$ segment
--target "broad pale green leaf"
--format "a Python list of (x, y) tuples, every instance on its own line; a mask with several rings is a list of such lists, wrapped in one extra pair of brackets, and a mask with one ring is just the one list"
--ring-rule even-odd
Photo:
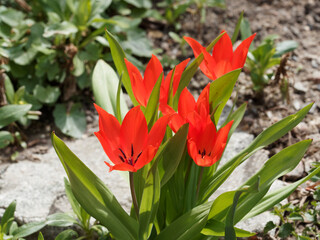
[(59, 97), (61, 93), (58, 87), (52, 87), (50, 86), (44, 87), (40, 85), (36, 85), (36, 86), (33, 91), (33, 94), (37, 99), (38, 100), (43, 103), (50, 104), (55, 103)]
[(205, 203), (194, 208), (180, 217), (174, 221), (161, 232), (155, 239), (158, 240), (165, 240), (169, 239), (182, 240), (189, 240), (199, 235), (206, 223), (209, 210), (212, 203)]
[[(225, 236), (225, 224), (214, 219), (210, 219), (207, 223), (206, 225), (201, 232), (201, 234), (209, 236), (217, 236), (221, 237)], [(249, 232), (238, 228), (234, 228), (237, 237), (248, 237), (256, 235), (254, 234), (256, 233)]]
[(42, 222), (33, 222), (25, 224), (17, 228), (12, 234), (14, 236), (13, 239), (17, 239), (25, 237), (30, 235), (34, 233), (39, 231), (40, 230), (45, 226), (46, 226), (46, 222), (44, 221)]
[(137, 31), (135, 28), (134, 30), (130, 30), (126, 32), (127, 34), (127, 40), (122, 43), (123, 48), (128, 52), (129, 52), (133, 55), (140, 57), (147, 57), (147, 58), (151, 57), (152, 53), (152, 45), (150, 41), (148, 39), (145, 32), (143, 31)]
[[(177, 109), (178, 103), (180, 95), (184, 88), (187, 87), (192, 78), (198, 69), (198, 68), (203, 60), (203, 54), (201, 53), (185, 70), (182, 74), (178, 88), (174, 97), (173, 106), (176, 111)], [(207, 52), (211, 51), (214, 46), (218, 41), (225, 33), (226, 32), (223, 32), (209, 44), (206, 48)]]
[(70, 35), (78, 32), (78, 28), (72, 23), (67, 21), (63, 21), (63, 22), (50, 25), (46, 27), (44, 32), (43, 35), (46, 39), (47, 38), (57, 35), (61, 35), (68, 36)]
[(25, 15), (22, 11), (18, 11), (12, 8), (6, 8), (5, 6), (1, 6), (0, 11), (0, 22), (3, 22), (7, 24), (11, 27), (17, 27), (23, 23), (23, 18), (24, 20)]
[(46, 220), (46, 224), (50, 226), (62, 227), (66, 227), (71, 226), (78, 223), (75, 218), (66, 213), (54, 213), (56, 214), (49, 215)]
[(288, 52), (290, 52), (294, 50), (299, 46), (297, 42), (292, 40), (286, 40), (288, 41), (283, 41), (277, 44), (276, 47), (276, 52), (274, 56), (273, 57), (275, 58), (280, 57), (284, 54)]
[(314, 103), (311, 103), (296, 113), (285, 118), (274, 124), (259, 134), (249, 146), (225, 164), (214, 174), (213, 178), (222, 174), (226, 169), (230, 168), (237, 159), (244, 154), (248, 154), (242, 159), (241, 163), (250, 157), (254, 153), (282, 137), (298, 124), (303, 119), (310, 109)]
[(244, 218), (245, 219), (256, 216), (257, 215), (269, 209), (270, 209), (278, 203), (289, 196), (297, 187), (310, 179), (314, 176), (320, 173), (320, 167), (319, 167), (315, 169), (315, 170), (305, 177), (296, 182), (284, 187), (266, 194), (260, 201)]
[(60, 129), (63, 133), (69, 136), (76, 138), (80, 138), (86, 129), (86, 120), (84, 112), (82, 111), (82, 107), (80, 103), (77, 103), (72, 105), (71, 110), (70, 108), (69, 112), (64, 104), (57, 104), (53, 112), (55, 123)]
[(236, 82), (241, 71), (241, 69), (237, 69), (226, 74), (217, 79), (210, 84), (209, 102), (210, 104), (211, 111), (215, 109), (214, 117), (215, 123), (218, 123), (218, 121), (225, 105), (232, 94), (233, 88)]
[(78, 77), (84, 73), (85, 69), (85, 65), (83, 61), (79, 58), (78, 54), (76, 54), (73, 58), (73, 62), (74, 70), (72, 72), (73, 75), (77, 77)]
[(139, 210), (139, 239), (143, 239), (147, 240), (151, 232), (153, 224), (158, 208), (160, 196), (160, 179), (158, 169), (156, 165), (153, 165), (149, 171), (144, 185), (145, 186), (143, 191), (142, 198)]
[(122, 81), (127, 92), (131, 99), (131, 100), (135, 106), (139, 104), (138, 103), (137, 100), (136, 100), (132, 90), (131, 83), (127, 69), (124, 60), (126, 56), (123, 50), (120, 45), (112, 34), (107, 30), (106, 31), (106, 36), (109, 43), (110, 48), (113, 60), (117, 70), (119, 76), (122, 76)]
[[(96, 65), (93, 72), (92, 79), (92, 85), (93, 91), (97, 105), (98, 105), (104, 109), (109, 113), (116, 116), (117, 108), (117, 91), (119, 83), (118, 77), (114, 70), (107, 63), (102, 60), (99, 60)], [(123, 119), (128, 110), (121, 89), (120, 92), (120, 103), (121, 115)]]
[(105, 226), (116, 239), (125, 240), (129, 239), (134, 240), (138, 238), (138, 223), (125, 212), (117, 200), (110, 191), (98, 177), (81, 162), (63, 142), (53, 132), (52, 137), (52, 143), (64, 167), (67, 174), (74, 194), (77, 200), (84, 209), (92, 216)]
[(144, 112), (149, 129), (151, 129), (151, 127), (156, 119), (157, 119), (158, 112), (158, 108), (160, 93), (160, 88), (162, 81), (163, 77), (163, 73), (161, 73), (155, 85), (154, 86), (149, 98), (147, 105)]
[(5, 74), (4, 75), (4, 80), (5, 88), (5, 92), (7, 99), (9, 103), (14, 104), (14, 88), (12, 83), (9, 77)]
[(126, 2), (133, 5), (134, 6), (138, 8), (144, 8), (148, 9), (152, 7), (152, 1), (148, 0), (125, 0), (125, 2)]
[(174, 136), (168, 140), (168, 142), (166, 145), (162, 155), (162, 160), (158, 163), (161, 182), (161, 186), (164, 186), (173, 175), (175, 173), (178, 166), (183, 156), (186, 149), (186, 140), (188, 132), (188, 126), (187, 124), (183, 126), (182, 126)]
[(14, 139), (11, 133), (7, 131), (0, 131), (0, 149), (5, 147), (9, 145), (11, 143), (13, 143)]
[(0, 128), (2, 128), (13, 122), (14, 122), (18, 120), (22, 117), (27, 114), (27, 112), (31, 109), (32, 105), (30, 104), (17, 105), (9, 104), (11, 105), (6, 105), (0, 108)]

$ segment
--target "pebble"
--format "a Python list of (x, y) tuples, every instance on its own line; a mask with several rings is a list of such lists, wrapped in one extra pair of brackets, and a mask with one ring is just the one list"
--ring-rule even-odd
[(294, 89), (299, 93), (306, 93), (308, 89), (307, 90), (307, 86), (306, 88), (303, 83), (299, 82), (296, 82), (294, 85)]

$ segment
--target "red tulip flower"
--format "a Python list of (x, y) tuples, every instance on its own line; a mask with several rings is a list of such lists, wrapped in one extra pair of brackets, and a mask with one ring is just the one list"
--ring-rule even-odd
[(107, 112), (96, 104), (95, 107), (99, 115), (99, 131), (95, 133), (109, 159), (115, 165), (110, 165), (109, 163), (105, 162), (109, 167), (109, 171), (115, 170), (135, 172), (151, 161), (154, 157), (161, 143), (165, 133), (167, 124), (169, 120), (169, 116), (161, 117), (153, 126), (148, 134), (148, 128), (146, 120), (139, 106), (132, 108), (125, 117), (121, 125), (115, 117)]
[(204, 59), (200, 65), (201, 70), (209, 79), (214, 80), (231, 71), (235, 70), (244, 66), (249, 48), (256, 34), (254, 34), (245, 40), (233, 51), (232, 41), (226, 32), (218, 41), (213, 48), (212, 55), (210, 55), (202, 45), (195, 40), (189, 37), (184, 37), (184, 38), (193, 50), (195, 57), (196, 57), (201, 53), (203, 53)]
[(188, 141), (187, 143), (189, 156), (193, 159), (196, 164), (200, 166), (207, 167), (212, 165), (218, 161), (221, 157), (224, 151), (227, 141), (229, 132), (233, 122), (232, 120), (218, 131), (216, 131), (216, 128), (213, 122), (211, 120), (209, 115), (207, 119), (193, 118), (198, 120), (196, 121), (189, 121), (189, 131), (191, 130), (188, 135)]
[(160, 105), (161, 112), (165, 115), (170, 114), (172, 115), (171, 119), (169, 123), (170, 128), (176, 133), (182, 125), (188, 122), (188, 118), (190, 117), (193, 112), (195, 112), (204, 119), (209, 115), (209, 93), (210, 85), (208, 84), (203, 90), (200, 95), (196, 102), (194, 98), (186, 87), (181, 93), (178, 104), (178, 113), (175, 112), (170, 106), (166, 105)]
[(125, 58), (125, 63), (128, 71), (131, 83), (131, 86), (135, 97), (139, 104), (145, 107), (146, 107), (152, 91), (154, 87), (154, 86), (163, 70), (161, 63), (155, 55), (152, 55), (152, 56), (146, 67), (144, 75), (144, 78), (142, 78), (141, 74), (137, 68), (131, 63), (126, 59)]
[[(178, 88), (180, 82), (181, 76), (188, 63), (190, 60), (191, 59), (187, 59), (182, 62), (178, 64), (175, 68), (172, 85), (172, 92), (173, 96), (174, 96)], [(160, 92), (160, 101), (159, 99), (160, 104), (167, 104), (170, 91), (170, 84), (172, 76), (173, 70), (171, 70), (168, 74), (163, 82), (162, 81)]]

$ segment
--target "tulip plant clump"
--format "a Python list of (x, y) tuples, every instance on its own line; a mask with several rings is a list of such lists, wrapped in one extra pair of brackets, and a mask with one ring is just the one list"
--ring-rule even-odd
[[(86, 211), (108, 229), (108, 239), (154, 239), (158, 240), (179, 239), (217, 239), (222, 236), (229, 240), (256, 234), (234, 227), (239, 221), (255, 216), (269, 209), (291, 194), (296, 187), (320, 172), (320, 166), (305, 178), (275, 191), (269, 191), (271, 185), (277, 179), (295, 168), (311, 143), (311, 140), (304, 140), (288, 147), (273, 156), (262, 166), (260, 170), (241, 186), (233, 191), (226, 192), (214, 199), (209, 198), (232, 173), (235, 169), (257, 151), (282, 137), (300, 122), (310, 109), (311, 103), (296, 113), (281, 120), (262, 132), (248, 147), (220, 167), (219, 162), (231, 136), (242, 119), (246, 108), (246, 103), (230, 113), (227, 119), (221, 126), (217, 124), (223, 109), (231, 94), (237, 79), (245, 62), (249, 47), (255, 35), (244, 40), (234, 51), (230, 37), (224, 31), (205, 48), (192, 38), (184, 38), (194, 51), (195, 59), (190, 63), (190, 59), (181, 62), (165, 76), (160, 61), (154, 55), (147, 65), (143, 77), (136, 67), (127, 59), (123, 50), (112, 34), (107, 31), (106, 35), (118, 74), (108, 65), (100, 59), (93, 72), (93, 88), (96, 101), (95, 107), (99, 115), (99, 131), (95, 133), (106, 155), (106, 170), (128, 172), (132, 199), (131, 213), (127, 213), (104, 183), (78, 159), (74, 153), (53, 133), (52, 138), (53, 145), (68, 175), (73, 193), (80, 204)], [(212, 80), (202, 91), (199, 97), (196, 101), (187, 87), (199, 67), (204, 74)], [(128, 110), (122, 95), (122, 83), (132, 101), (134, 107)]]

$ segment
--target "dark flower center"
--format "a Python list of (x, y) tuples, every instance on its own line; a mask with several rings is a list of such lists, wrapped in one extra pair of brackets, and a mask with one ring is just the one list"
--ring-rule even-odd
[(204, 148), (202, 152), (199, 150), (198, 152), (201, 156), (203, 159), (205, 155), (210, 156), (211, 154), (211, 153), (210, 151), (207, 155), (206, 152), (206, 151)]
[(139, 158), (142, 153), (142, 152), (139, 153), (135, 160), (133, 158), (134, 152), (133, 148), (133, 144), (131, 144), (131, 156), (129, 157), (127, 157), (123, 150), (120, 147), (119, 149), (122, 155), (119, 155), (120, 160), (125, 163), (127, 163), (133, 166)]

